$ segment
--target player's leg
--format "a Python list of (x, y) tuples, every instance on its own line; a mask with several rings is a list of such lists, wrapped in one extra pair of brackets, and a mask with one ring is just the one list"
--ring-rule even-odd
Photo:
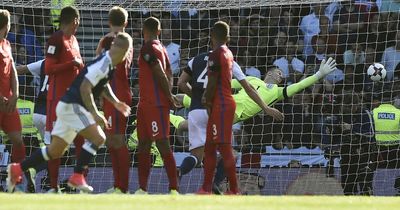
[[(89, 164), (93, 158), (96, 154), (98, 149), (105, 141), (105, 135), (102, 129), (95, 122), (92, 116), (85, 108), (78, 104), (66, 104), (61, 101), (57, 107), (57, 114), (62, 107), (63, 109), (71, 110), (71, 114), (68, 115), (66, 121), (67, 125), (73, 129), (73, 130), (78, 131), (78, 134), (87, 140), (82, 146), (82, 150), (78, 159), (76, 165), (74, 169), (74, 174), (69, 178), (68, 183), (70, 187), (78, 189), (85, 192), (92, 192), (93, 188), (87, 184), (84, 175), (84, 173), (88, 167)], [(60, 119), (59, 113), (58, 115)]]
[(128, 190), (129, 182), (129, 166), (130, 160), (129, 151), (126, 142), (125, 138), (125, 134), (127, 122), (127, 118), (121, 114), (106, 101), (104, 101), (104, 108), (105, 116), (111, 128), (111, 129), (106, 131), (106, 144), (109, 151), (111, 157), (114, 179), (114, 186), (113, 191), (116, 192), (121, 191), (125, 194)]
[(177, 171), (176, 164), (173, 154), (173, 153), (170, 147), (169, 139), (162, 139), (156, 141), (156, 145), (160, 153), (163, 160), (164, 164), (167, 174), (169, 182), (169, 189), (170, 191), (174, 190), (178, 190), (177, 180), (177, 176), (176, 171)]
[(164, 164), (167, 174), (169, 182), (169, 190), (174, 192), (178, 190), (177, 181), (177, 173), (176, 163), (174, 158), (173, 153), (170, 147), (169, 137), (170, 127), (170, 117), (168, 108), (157, 108), (154, 113), (157, 113), (159, 117), (155, 120), (151, 122), (152, 136), (156, 141), (156, 145), (158, 149), (163, 160)]
[(205, 144), (204, 151), (204, 179), (202, 187), (197, 193), (200, 194), (211, 194), (212, 192), (212, 185), (214, 173), (216, 165), (216, 161), (217, 155), (216, 150), (216, 146), (211, 140), (207, 140)]
[(106, 143), (111, 155), (113, 169), (114, 175), (114, 189), (118, 188), (120, 190), (125, 193), (128, 191), (129, 179), (129, 166), (130, 160), (129, 151), (126, 144), (125, 139), (125, 134), (111, 134), (107, 135), (107, 139)]
[[(139, 187), (141, 191), (147, 192), (147, 189), (148, 177), (150, 173), (151, 163), (150, 151), (152, 143), (153, 142), (149, 139), (141, 138), (143, 139), (139, 139), (137, 148), (138, 158), (138, 171)], [(138, 135), (140, 133), (138, 128)], [(140, 125), (138, 122), (138, 126)]]
[(179, 168), (179, 175), (178, 173), (179, 178), (184, 175), (189, 173), (191, 171), (199, 164), (202, 162), (204, 155), (204, 146), (200, 146), (202, 147), (193, 148), (195, 149), (190, 150), (190, 155), (184, 158)]
[(238, 186), (236, 174), (236, 170), (235, 159), (233, 153), (232, 145), (229, 143), (218, 144), (218, 149), (220, 153), (223, 160), (223, 163), (224, 171), (228, 179), (229, 184), (231, 193), (236, 194), (240, 193)]
[(68, 143), (62, 139), (56, 136), (53, 136), (53, 140), (51, 144), (46, 147), (42, 147), (41, 149), (35, 151), (31, 156), (20, 163), (14, 163), (9, 165), (7, 169), (8, 171), (8, 175), (7, 184), (9, 192), (13, 192), (15, 185), (22, 182), (22, 173), (32, 168), (34, 168), (54, 158), (58, 158), (62, 156), (64, 152), (68, 145)]
[[(58, 101), (50, 100), (48, 100), (47, 103), (46, 123), (46, 127), (45, 136), (46, 141), (51, 142), (52, 138), (51, 139), (50, 134), (52, 130), (57, 118), (56, 115), (56, 108)], [(51, 159), (48, 163), (48, 174), (50, 181), (50, 188), (49, 192), (57, 192), (59, 191), (58, 186), (59, 166), (60, 168), (61, 160), (58, 158), (54, 159)]]
[(206, 110), (193, 110), (189, 112), (188, 119), (189, 141), (189, 145), (190, 155), (183, 160), (179, 170), (179, 177), (188, 173), (199, 164), (203, 161), (204, 153), (204, 147), (206, 139), (206, 132), (208, 117)]
[(229, 182), (230, 190), (226, 194), (238, 194), (240, 193), (237, 182), (235, 160), (233, 153), (232, 144), (231, 145), (232, 139), (232, 127), (235, 109), (235, 105), (231, 107), (227, 106), (219, 112), (216, 113), (218, 120), (215, 120), (213, 125), (213, 139), (218, 145), (218, 151), (220, 152), (223, 162), (224, 170)]
[(82, 146), (82, 150), (75, 166), (73, 175), (69, 178), (68, 183), (70, 187), (78, 189), (85, 192), (92, 192), (93, 188), (87, 184), (85, 178), (84, 174), (87, 169), (89, 164), (92, 160), (96, 154), (98, 149), (105, 141), (105, 135), (102, 129), (96, 124), (95, 124), (93, 119), (93, 122), (89, 122), (90, 124), (82, 130), (78, 132), (83, 138), (88, 140)]
[(22, 128), (20, 118), (17, 110), (16, 108), (13, 112), (9, 113), (1, 113), (2, 117), (2, 121), (0, 126), (8, 136), (9, 139), (13, 146), (12, 149), (11, 161), (14, 162), (21, 162), (25, 157), (25, 146), (23, 142), (21, 132)]
[(147, 187), (148, 177), (150, 173), (151, 163), (150, 151), (152, 143), (151, 137), (152, 135), (152, 129), (151, 124), (153, 117), (154, 113), (151, 112), (154, 110), (150, 110), (139, 105), (137, 112), (137, 126), (138, 144), (137, 148), (138, 160), (138, 170), (139, 190), (137, 190), (135, 194), (142, 194), (147, 193)]
[(36, 127), (39, 132), (41, 138), (43, 141), (44, 137), (46, 124), (46, 115), (35, 113), (34, 113), (32, 118), (34, 126)]

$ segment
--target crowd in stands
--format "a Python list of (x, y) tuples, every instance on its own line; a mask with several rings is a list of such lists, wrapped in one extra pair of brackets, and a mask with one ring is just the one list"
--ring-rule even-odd
[[(231, 27), (229, 47), (232, 51), (236, 60), (247, 75), (263, 78), (267, 69), (273, 66), (279, 67), (283, 72), (285, 79), (282, 85), (290, 85), (316, 72), (321, 61), (325, 58), (334, 57), (339, 65), (337, 69), (324, 80), (293, 97), (274, 106), (286, 114), (283, 123), (274, 122), (270, 117), (261, 114), (236, 126), (236, 145), (260, 146), (271, 145), (278, 149), (285, 147), (292, 148), (303, 146), (311, 148), (324, 144), (325, 123), (324, 116), (328, 114), (340, 115), (343, 93), (349, 90), (360, 96), (362, 105), (371, 110), (381, 104), (384, 93), (393, 98), (400, 93), (394, 90), (400, 90), (399, 78), (400, 72), (400, 37), (398, 9), (400, 4), (395, 1), (375, 1), (359, 0), (309, 5), (305, 4), (285, 6), (260, 7), (239, 9), (195, 10), (176, 12), (147, 12), (131, 11), (129, 15), (128, 31), (134, 39), (134, 63), (131, 74), (133, 88), (137, 83), (137, 57), (142, 44), (141, 31), (142, 21), (151, 15), (159, 18), (162, 23), (161, 39), (167, 49), (174, 75), (177, 79), (190, 58), (209, 50), (209, 28), (218, 20), (225, 20)], [(29, 63), (42, 59), (45, 40), (55, 29), (51, 19), (50, 10), (26, 8), (12, 9), (11, 28), (8, 38), (14, 47), (13, 52), (17, 65)], [(365, 73), (368, 66), (375, 62), (381, 62), (388, 72), (385, 81), (378, 83), (369, 80)], [(35, 78), (20, 76), (20, 81), (23, 88), (35, 87)], [(174, 142), (180, 146), (186, 146), (182, 138), (174, 136)], [(26, 93), (32, 97), (35, 93), (34, 88)], [(132, 88), (136, 102), (138, 91)], [(86, 62), (93, 58), (84, 55)], [(78, 34), (78, 42), (84, 38)], [(94, 46), (99, 40), (93, 40)], [(185, 116), (184, 111), (177, 112)], [(176, 87), (174, 93), (179, 93)]]

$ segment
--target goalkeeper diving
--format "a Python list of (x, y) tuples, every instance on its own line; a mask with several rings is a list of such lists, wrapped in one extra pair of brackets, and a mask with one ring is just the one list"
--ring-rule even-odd
[[(285, 87), (281, 87), (277, 86), (283, 81), (283, 73), (279, 68), (273, 67), (267, 70), (264, 80), (262, 80), (256, 77), (248, 76), (245, 79), (257, 92), (260, 97), (268, 106), (272, 106), (277, 102), (290, 97), (308, 87), (313, 85), (335, 70), (336, 68), (336, 62), (332, 57), (327, 60), (323, 60), (320, 65), (319, 69), (315, 74), (303, 79), (299, 82)], [(239, 80), (233, 79), (231, 85), (233, 89), (239, 89), (239, 92), (233, 95), (234, 100), (236, 104), (236, 108), (234, 116), (234, 123), (244, 121), (255, 116), (263, 110), (254, 100), (252, 100), (240, 84)], [(189, 173), (195, 166), (201, 162), (203, 154), (202, 154), (205, 143), (205, 138), (189, 138), (189, 145), (196, 145), (196, 148), (190, 151), (191, 155), (184, 160), (180, 170), (180, 176)], [(184, 107), (189, 108), (192, 99), (187, 95), (181, 94), (176, 97), (181, 101), (181, 102)], [(197, 150), (197, 148), (201, 149), (201, 152)], [(194, 162), (191, 164), (185, 164), (190, 162)], [(195, 161), (189, 161), (193, 159)]]
[[(281, 87), (277, 86), (283, 81), (283, 72), (277, 67), (273, 67), (267, 70), (264, 80), (251, 76), (247, 76), (246, 80), (255, 88), (262, 99), (268, 106), (272, 106), (277, 102), (290, 97), (308, 87), (313, 85), (330, 73), (336, 69), (336, 62), (333, 58), (329, 58), (326, 62), (325, 58), (321, 63), (319, 69), (315, 74), (304, 79), (297, 83), (295, 83), (285, 87)], [(236, 107), (234, 119), (234, 123), (244, 121), (253, 117), (262, 111), (262, 108), (255, 103), (245, 92), (239, 82), (234, 78), (231, 85), (233, 89), (241, 89), (238, 93), (234, 94), (233, 97), (236, 103)], [(191, 100), (189, 96), (185, 95), (180, 95), (178, 98), (182, 100), (182, 105), (186, 108), (190, 106)]]

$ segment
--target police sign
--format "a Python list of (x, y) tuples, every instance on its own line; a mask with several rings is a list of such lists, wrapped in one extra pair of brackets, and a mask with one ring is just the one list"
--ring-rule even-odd
[(382, 112), (384, 113), (378, 113), (378, 119), (384, 119), (391, 120), (395, 120), (395, 114), (393, 113), (386, 113)]

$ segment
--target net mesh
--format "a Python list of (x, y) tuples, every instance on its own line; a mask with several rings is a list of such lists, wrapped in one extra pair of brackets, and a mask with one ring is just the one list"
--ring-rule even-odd
[[(229, 46), (245, 74), (263, 78), (268, 68), (278, 66), (283, 72), (285, 78), (281, 85), (286, 86), (294, 84), (315, 73), (323, 57), (335, 57), (339, 68), (320, 82), (274, 105), (286, 115), (284, 121), (280, 123), (261, 113), (241, 123), (234, 126), (234, 147), (237, 152), (237, 171), (241, 181), (242, 191), (251, 194), (257, 193), (270, 195), (295, 194), (343, 194), (343, 185), (346, 193), (373, 193), (377, 195), (392, 195), (396, 193), (394, 181), (398, 175), (399, 144), (386, 147), (377, 146), (368, 138), (349, 133), (347, 125), (370, 124), (364, 119), (359, 119), (359, 113), (365, 113), (372, 118), (371, 111), (381, 104), (394, 99), (399, 95), (399, 70), (400, 54), (397, 50), (399, 15), (396, 9), (400, 7), (396, 1), (310, 1), (280, 1), (276, 0), (264, 1), (241, 0), (223, 1), (122, 1), (74, 1), (81, 14), (81, 21), (77, 36), (83, 58), (87, 62), (95, 58), (95, 49), (100, 38), (109, 32), (108, 21), (108, 10), (117, 4), (130, 11), (127, 31), (134, 39), (134, 61), (130, 77), (135, 104), (137, 100), (137, 57), (142, 44), (141, 30), (142, 20), (151, 15), (159, 17), (163, 29), (160, 40), (168, 47), (176, 81), (189, 59), (208, 50), (209, 30), (215, 21), (224, 20), (229, 23), (231, 30)], [(12, 1), (2, 0), (0, 8), (8, 9), (13, 15), (10, 40), (13, 44), (13, 54), (17, 65), (30, 63), (44, 58), (44, 47), (47, 39), (55, 30), (56, 24), (52, 18), (52, 10), (60, 9), (67, 1)], [(113, 185), (111, 163), (107, 149), (102, 147), (90, 168), (88, 182), (94, 185), (96, 192), (104, 192)], [(178, 166), (188, 152), (188, 142), (187, 133), (172, 128), (171, 140)], [(182, 192), (194, 192), (201, 184), (203, 169), (197, 168), (181, 179), (180, 186)], [(28, 74), (19, 78), (22, 98), (33, 100), (37, 95), (38, 79)], [(167, 191), (168, 183), (163, 167), (152, 170), (149, 186), (151, 192), (162, 193)], [(374, 61), (383, 63), (388, 73), (384, 81), (373, 82), (365, 72)], [(60, 175), (61, 181), (69, 176), (75, 161), (73, 147), (64, 157)], [(135, 141), (129, 141), (132, 160), (130, 178), (130, 191), (138, 188), (136, 166)], [(39, 142), (34, 134), (24, 134), (25, 143), (32, 149), (38, 148)], [(129, 126), (126, 133), (127, 139), (136, 139), (130, 138), (135, 126)], [(174, 113), (186, 117), (188, 110), (180, 109)], [(153, 158), (155, 166), (163, 166), (157, 162), (158, 155), (156, 151)], [(12, 151), (3, 135), (3, 144), (7, 145), (5, 150)], [(364, 134), (370, 132), (367, 127), (361, 127)], [(46, 173), (40, 173), (37, 179), (41, 181)], [(174, 93), (180, 93), (178, 87), (174, 86)], [(131, 125), (136, 116), (132, 115), (129, 124)], [(358, 110), (353, 113), (350, 108)]]

